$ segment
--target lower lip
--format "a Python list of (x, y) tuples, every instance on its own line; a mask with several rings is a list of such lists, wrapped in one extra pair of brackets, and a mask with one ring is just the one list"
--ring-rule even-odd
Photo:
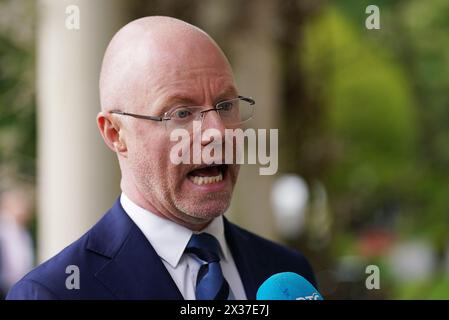
[(207, 192), (212, 192), (221, 191), (227, 186), (228, 182), (228, 171), (230, 170), (225, 170), (227, 171), (223, 174), (223, 178), (221, 181), (213, 183), (207, 184), (198, 185), (191, 181), (189, 177), (187, 177), (187, 181), (196, 189), (200, 191)]

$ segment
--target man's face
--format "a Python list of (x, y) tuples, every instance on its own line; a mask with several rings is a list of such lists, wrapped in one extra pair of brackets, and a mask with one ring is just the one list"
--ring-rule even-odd
[[(203, 224), (220, 215), (229, 207), (233, 189), (237, 179), (239, 169), (238, 165), (173, 164), (170, 159), (171, 148), (178, 142), (170, 142), (171, 126), (167, 123), (132, 118), (129, 122), (127, 145), (128, 151), (128, 166), (133, 176), (135, 185), (144, 198), (160, 213), (185, 224)], [(164, 56), (161, 63), (152, 67), (151, 74), (143, 86), (145, 92), (135, 92), (143, 95), (142, 106), (134, 109), (141, 114), (159, 116), (178, 106), (204, 106), (210, 108), (220, 101), (235, 98), (237, 94), (232, 74), (226, 61), (215, 52), (209, 53), (205, 50), (197, 55)], [(202, 123), (202, 130), (214, 128), (220, 131), (223, 137), (225, 128), (217, 112), (207, 112)], [(190, 131), (190, 154), (192, 155), (193, 133)], [(209, 142), (202, 140), (202, 148)]]

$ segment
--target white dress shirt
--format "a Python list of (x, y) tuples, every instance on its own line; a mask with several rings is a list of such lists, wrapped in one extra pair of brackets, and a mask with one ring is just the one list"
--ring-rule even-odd
[[(120, 200), (122, 206), (125, 211), (137, 226), (143, 233), (159, 256), (181, 293), (186, 300), (195, 300), (195, 296), (196, 278), (200, 267), (203, 262), (191, 254), (184, 254), (184, 251), (189, 241), (193, 231), (174, 222), (168, 219), (163, 218), (147, 210), (140, 207), (133, 202), (122, 192)], [(246, 300), (246, 296), (242, 282), (233, 258), (225, 239), (224, 232), (223, 218), (221, 216), (214, 219), (202, 232), (206, 232), (214, 236), (218, 241), (220, 245), (220, 263), (224, 276), (228, 282), (230, 287), (230, 299)]]

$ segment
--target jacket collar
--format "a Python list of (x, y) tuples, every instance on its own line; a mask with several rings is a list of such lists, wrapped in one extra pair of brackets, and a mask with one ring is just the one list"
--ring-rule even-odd
[[(183, 299), (182, 295), (154, 249), (140, 230), (123, 209), (118, 198), (109, 212), (90, 230), (86, 249), (109, 259), (106, 263), (95, 275), (118, 299), (142, 299), (175, 300)], [(244, 286), (247, 299), (254, 300), (256, 296), (256, 280), (253, 273), (255, 257), (251, 254), (252, 250), (248, 246), (247, 235), (243, 233), (234, 225), (224, 218), (224, 230), (226, 239), (232, 254)]]
[(248, 300), (256, 300), (257, 284), (256, 286), (257, 278), (255, 271), (260, 267), (257, 262), (258, 260), (257, 256), (255, 256), (253, 248), (251, 248), (249, 238), (247, 234), (241, 231), (242, 230), (230, 222), (224, 217), (224, 228), (226, 240), (233, 256), (234, 260), (242, 281), (245, 290), (246, 296)]
[(151, 245), (142, 233), (121, 207), (119, 199), (111, 209), (91, 230), (86, 249), (111, 259), (94, 275), (118, 298), (123, 299), (145, 299), (178, 300), (183, 298), (176, 285), (157, 254)]

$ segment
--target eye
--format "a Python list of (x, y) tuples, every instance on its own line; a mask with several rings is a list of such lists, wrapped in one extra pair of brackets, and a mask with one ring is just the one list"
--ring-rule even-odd
[(233, 101), (222, 101), (217, 107), (217, 109), (225, 111), (230, 111), (234, 108), (235, 104), (235, 102)]
[(179, 108), (175, 110), (174, 110), (172, 114), (172, 117), (179, 119), (185, 119), (189, 118), (192, 114), (192, 111), (186, 108)]

